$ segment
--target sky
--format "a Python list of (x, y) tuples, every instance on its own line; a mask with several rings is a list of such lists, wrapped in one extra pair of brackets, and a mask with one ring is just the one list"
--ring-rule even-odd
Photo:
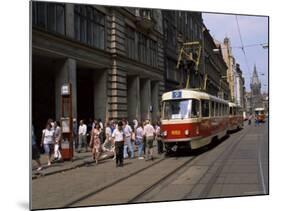
[[(230, 38), (232, 48), (232, 52), (234, 56), (237, 63), (239, 63), (245, 79), (245, 83), (246, 91), (250, 91), (250, 79), (253, 73), (254, 65), (256, 65), (259, 78), (261, 82), (261, 88), (262, 92), (268, 92), (268, 48), (263, 48), (261, 44), (268, 43), (268, 18), (263, 16), (253, 16), (237, 15), (238, 25), (236, 20), (236, 15), (223, 14), (203, 13), (203, 21), (205, 25), (209, 30), (214, 39), (222, 42), (226, 36)], [(239, 35), (238, 24), (240, 29), (241, 37), (245, 48), (246, 59), (241, 47), (241, 40)], [(253, 45), (258, 44), (255, 46), (247, 46), (249, 45)]]

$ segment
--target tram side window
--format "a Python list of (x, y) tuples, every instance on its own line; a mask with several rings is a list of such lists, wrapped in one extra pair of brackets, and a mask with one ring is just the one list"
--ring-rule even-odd
[(232, 115), (233, 111), (233, 107), (230, 107), (229, 111), (229, 115)]
[(199, 116), (199, 101), (197, 100), (192, 100), (191, 113), (191, 118), (198, 118)]
[(222, 104), (218, 103), (218, 109), (217, 116), (221, 116), (221, 105)]
[(209, 101), (207, 100), (202, 100), (201, 103), (201, 109), (202, 117), (209, 117)]
[(235, 106), (233, 109), (233, 115), (237, 115), (237, 108)]
[(215, 102), (211, 101), (211, 116), (214, 117), (215, 115)]
[(219, 109), (218, 104), (219, 103), (215, 102), (215, 116), (218, 116), (219, 115), (219, 111), (218, 113)]

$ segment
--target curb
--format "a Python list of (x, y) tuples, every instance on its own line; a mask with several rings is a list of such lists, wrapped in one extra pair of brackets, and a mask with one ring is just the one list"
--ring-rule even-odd
[[(78, 163), (72, 166), (63, 168), (64, 169), (60, 169), (49, 172), (43, 173), (45, 172), (40, 171), (32, 170), (32, 180), (43, 176), (47, 176), (55, 174), (64, 172), (87, 165), (88, 164), (90, 164), (96, 162), (91, 159), (87, 158), (85, 159), (84, 159)], [(113, 155), (108, 155), (100, 159), (98, 160), (101, 161), (109, 159), (113, 157)]]

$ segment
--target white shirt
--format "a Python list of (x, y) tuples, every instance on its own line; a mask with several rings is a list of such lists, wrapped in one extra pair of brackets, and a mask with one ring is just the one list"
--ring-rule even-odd
[(122, 130), (120, 131), (117, 129), (115, 129), (112, 135), (112, 136), (115, 140), (115, 142), (119, 142), (124, 141), (124, 132)]
[(150, 137), (154, 136), (155, 131), (152, 125), (150, 124), (148, 124), (144, 126), (144, 134), (146, 137)]
[(125, 137), (130, 137), (132, 132), (132, 128), (127, 124), (124, 129)]
[(160, 134), (160, 128), (157, 124), (155, 130), (156, 131), (156, 135), (159, 136)]
[(106, 135), (108, 135), (109, 139), (110, 141), (112, 137), (111, 127), (110, 129), (110, 127), (106, 127)]
[(144, 132), (142, 128), (143, 127), (138, 127), (136, 130), (136, 138), (139, 139), (143, 139)]
[(50, 129), (52, 130), (45, 129), (43, 130), (44, 138), (43, 143), (46, 144), (52, 144), (54, 139), (54, 130)]
[(101, 122), (100, 121), (99, 125), (102, 130), (103, 130), (103, 123)]
[(62, 137), (61, 134), (62, 136), (62, 132), (60, 127), (58, 125), (55, 130), (55, 141), (58, 142), (59, 142)]
[(86, 135), (87, 130), (87, 126), (84, 124), (82, 125), (81, 126), (80, 124), (78, 134), (81, 135), (79, 134)]

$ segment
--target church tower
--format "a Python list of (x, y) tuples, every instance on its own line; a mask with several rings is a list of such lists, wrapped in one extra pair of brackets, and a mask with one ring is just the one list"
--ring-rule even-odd
[(250, 89), (251, 87), (251, 107), (253, 112), (255, 108), (262, 107), (262, 102), (261, 87), (261, 83), (258, 77), (257, 69), (255, 64), (253, 74), (251, 80)]

